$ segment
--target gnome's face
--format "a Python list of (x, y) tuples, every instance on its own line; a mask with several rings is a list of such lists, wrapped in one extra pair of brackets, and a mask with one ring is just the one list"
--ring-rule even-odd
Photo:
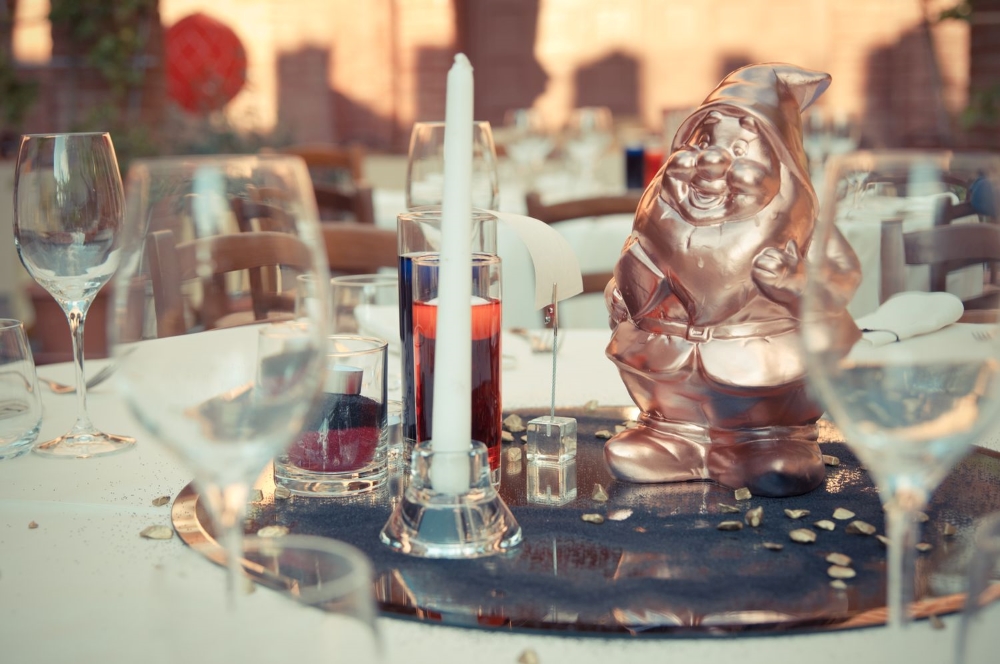
[(748, 218), (756, 214), (772, 200), (781, 185), (778, 160), (767, 138), (759, 129), (757, 119), (735, 108), (711, 110), (692, 128), (687, 143), (669, 157), (662, 181), (663, 196), (690, 223), (705, 224), (727, 220)]

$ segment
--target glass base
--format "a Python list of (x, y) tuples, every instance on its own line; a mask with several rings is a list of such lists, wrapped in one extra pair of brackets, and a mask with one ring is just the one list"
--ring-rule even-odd
[(38, 444), (33, 449), (34, 453), (53, 458), (82, 459), (113, 454), (133, 448), (135, 442), (135, 438), (93, 431), (88, 433), (69, 433), (52, 440)]
[(335, 497), (348, 496), (370, 492), (384, 485), (388, 479), (388, 463), (386, 451), (383, 449), (378, 451), (376, 460), (357, 470), (341, 472), (322, 472), (305, 470), (288, 462), (287, 456), (282, 456), (275, 459), (273, 473), (275, 485), (285, 487), (294, 495), (322, 497)]
[[(414, 449), (409, 483), (380, 534), (381, 542), (402, 553), (419, 557), (456, 559), (475, 558), (503, 553), (517, 546), (522, 540), (521, 528), (493, 485), (486, 446), (474, 440), (469, 450), (460, 452), (434, 452), (429, 443), (421, 443)], [(464, 485), (466, 490), (452, 491), (457, 485)], [(440, 489), (435, 489), (435, 479)]]

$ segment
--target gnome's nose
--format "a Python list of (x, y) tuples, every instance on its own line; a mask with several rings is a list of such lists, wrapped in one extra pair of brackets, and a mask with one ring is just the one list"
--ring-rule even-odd
[(698, 174), (704, 179), (709, 180), (715, 180), (724, 177), (728, 170), (732, 161), (731, 157), (727, 151), (718, 147), (708, 147), (702, 151), (698, 157), (696, 166)]

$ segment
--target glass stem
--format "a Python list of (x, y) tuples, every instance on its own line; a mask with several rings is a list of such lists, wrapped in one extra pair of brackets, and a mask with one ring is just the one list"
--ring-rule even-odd
[(917, 514), (926, 502), (921, 493), (901, 489), (886, 505), (886, 520), (889, 543), (887, 548), (888, 578), (888, 627), (893, 630), (900, 630), (908, 624), (911, 618), (909, 609), (913, 596), (913, 583), (915, 572), (915, 553), (917, 529)]
[(93, 433), (94, 428), (89, 418), (87, 407), (87, 396), (86, 379), (84, 367), (84, 325), (88, 307), (86, 303), (72, 302), (66, 310), (66, 316), (70, 328), (72, 340), (73, 359), (75, 368), (77, 404), (77, 419), (71, 431), (75, 434)]
[(209, 492), (212, 496), (210, 501), (214, 508), (219, 529), (218, 537), (225, 550), (227, 574), (227, 597), (230, 609), (234, 611), (243, 590), (242, 586), (243, 572), (242, 564), (243, 552), (243, 524), (246, 513), (249, 487), (246, 483), (240, 482), (223, 486), (216, 486)]

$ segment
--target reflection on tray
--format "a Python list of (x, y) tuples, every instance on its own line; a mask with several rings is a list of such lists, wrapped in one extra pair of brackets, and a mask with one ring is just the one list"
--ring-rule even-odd
[[(824, 452), (840, 457), (840, 467), (830, 469), (826, 486), (806, 496), (782, 499), (754, 498), (739, 505), (741, 510), (759, 506), (765, 511), (761, 526), (728, 533), (717, 529), (719, 521), (743, 518), (741, 514), (723, 514), (719, 503), (735, 505), (733, 492), (710, 483), (638, 485), (615, 482), (606, 471), (596, 431), (620, 423), (624, 409), (560, 412), (578, 420), (578, 457), (573, 468), (536, 468), (515, 453), (504, 453), (501, 493), (525, 531), (525, 542), (509, 555), (465, 561), (415, 559), (382, 547), (377, 536), (402, 488), (403, 470), (378, 493), (344, 499), (297, 498), (273, 501), (273, 482), (260, 483), (266, 500), (251, 507), (251, 532), (270, 524), (283, 524), (295, 533), (324, 535), (347, 541), (367, 552), (377, 571), (375, 590), (383, 613), (454, 625), (633, 634), (668, 634), (833, 629), (884, 623), (885, 551), (876, 538), (847, 534), (841, 521), (832, 532), (819, 531), (815, 545), (792, 543), (787, 532), (830, 516), (837, 507), (846, 507), (883, 532), (883, 514), (875, 488), (832, 426), (820, 427)], [(935, 494), (923, 538), (935, 548), (919, 557), (916, 615), (939, 615), (960, 609), (964, 565), (976, 519), (1000, 508), (1000, 455), (979, 450), (962, 463)], [(212, 541), (206, 515), (194, 508), (198, 497), (189, 486), (174, 504), (174, 523), (185, 542)], [(834, 551), (849, 555), (858, 574), (843, 591), (830, 587), (825, 556)], [(783, 514), (784, 508), (812, 510), (810, 516), (796, 522)], [(607, 504), (591, 500), (596, 482), (608, 490)], [(609, 516), (601, 525), (582, 521), (583, 513)], [(958, 535), (946, 539), (940, 534), (945, 521), (957, 527)], [(784, 544), (780, 552), (764, 548), (764, 541)], [(525, 421), (540, 413), (521, 412)]]

